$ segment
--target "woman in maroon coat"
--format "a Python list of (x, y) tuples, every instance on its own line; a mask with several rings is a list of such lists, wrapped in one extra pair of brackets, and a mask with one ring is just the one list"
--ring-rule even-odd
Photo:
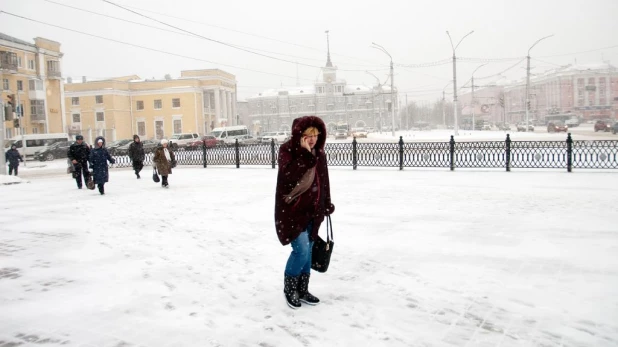
[(326, 128), (323, 121), (319, 118), (314, 116), (307, 116), (294, 120), (291, 139), (280, 147), (278, 161), (279, 168), (275, 201), (275, 223), (277, 235), (282, 245), (292, 244), (292, 251), (286, 265), (284, 279), (284, 293), (288, 304), (291, 308), (295, 309), (301, 306), (301, 302), (311, 305), (319, 304), (319, 299), (309, 293), (308, 288), (311, 266), (311, 254), (313, 244), (325, 215), (329, 215), (334, 212), (334, 206), (331, 202), (327, 160), (324, 150), (326, 135)]

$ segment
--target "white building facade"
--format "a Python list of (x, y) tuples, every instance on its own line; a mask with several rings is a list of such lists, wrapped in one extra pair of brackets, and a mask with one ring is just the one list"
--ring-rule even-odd
[[(395, 113), (398, 114), (398, 101), (396, 90), (391, 99), (391, 87), (381, 86), (348, 85), (345, 80), (337, 79), (337, 68), (332, 63), (328, 54), (326, 66), (322, 68), (322, 80), (311, 85), (267, 90), (247, 99), (249, 124), (252, 133), (259, 134), (266, 132), (280, 130), (290, 130), (292, 122), (295, 118), (312, 115), (322, 118), (330, 132), (339, 124), (346, 123), (352, 127), (391, 128), (391, 107), (395, 107)], [(395, 123), (396, 128), (400, 125)]]

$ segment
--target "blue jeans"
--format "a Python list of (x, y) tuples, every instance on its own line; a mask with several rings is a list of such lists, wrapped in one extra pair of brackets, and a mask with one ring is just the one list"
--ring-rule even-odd
[(310, 236), (313, 226), (313, 221), (310, 221), (308, 225), (305, 229), (296, 239), (291, 242), (292, 250), (286, 265), (285, 271), (285, 275), (295, 277), (303, 273), (310, 273), (313, 241), (310, 240)]

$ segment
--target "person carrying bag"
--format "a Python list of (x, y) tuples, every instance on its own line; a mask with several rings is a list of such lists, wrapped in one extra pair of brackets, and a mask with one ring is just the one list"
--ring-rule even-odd
[(293, 309), (301, 308), (301, 302), (310, 305), (316, 305), (321, 301), (308, 291), (314, 243), (318, 238), (319, 228), (325, 217), (333, 213), (335, 208), (331, 202), (330, 187), (326, 155), (324, 149), (327, 134), (325, 124), (320, 118), (313, 116), (305, 116), (294, 120), (292, 128), (292, 137), (280, 147), (278, 161), (279, 168), (275, 198), (275, 226), (277, 237), (282, 245), (291, 245), (292, 250), (285, 267), (284, 276), (284, 294), (287, 305)]

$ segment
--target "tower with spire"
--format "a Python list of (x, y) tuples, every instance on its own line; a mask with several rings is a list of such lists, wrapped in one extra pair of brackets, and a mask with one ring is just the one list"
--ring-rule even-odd
[(330, 55), (329, 32), (328, 30), (325, 31), (327, 38), (327, 59), (326, 66), (322, 68), (323, 76), (323, 81), (327, 86), (327, 91), (329, 88), (332, 92), (332, 84), (336, 82), (336, 73), (337, 67), (333, 66)]

